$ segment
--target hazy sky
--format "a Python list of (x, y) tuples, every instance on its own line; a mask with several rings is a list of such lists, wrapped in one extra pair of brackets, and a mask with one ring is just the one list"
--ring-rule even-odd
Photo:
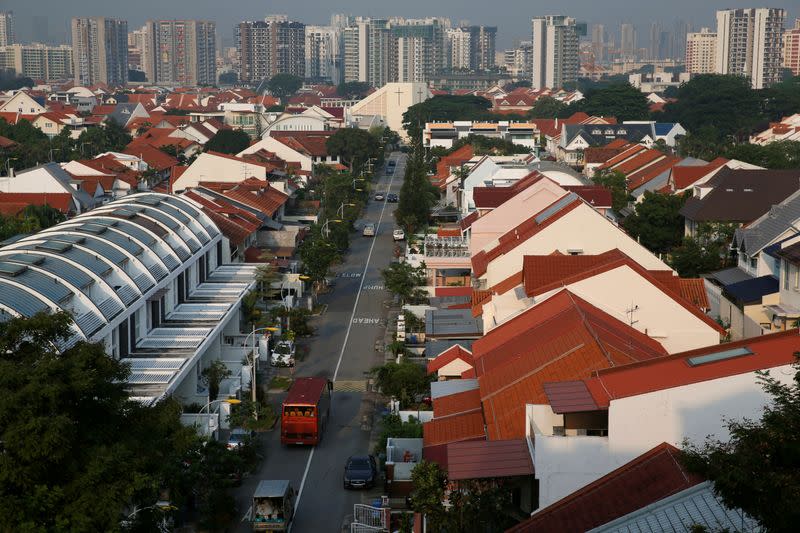
[(369, 16), (401, 16), (412, 17), (441, 16), (448, 17), (455, 23), (466, 19), (472, 23), (498, 26), (498, 49), (510, 47), (515, 39), (528, 38), (530, 33), (529, 20), (532, 15), (564, 14), (589, 23), (602, 23), (617, 33), (620, 22), (628, 21), (638, 25), (640, 45), (647, 45), (650, 22), (659, 21), (666, 25), (681, 17), (696, 27), (713, 25), (715, 10), (730, 7), (760, 7), (765, 3), (771, 7), (785, 7), (790, 23), (800, 15), (800, 0), (739, 1), (734, 0), (428, 0), (140, 0), (0, 0), (0, 9), (15, 11), (18, 39), (24, 41), (48, 38), (52, 41), (66, 41), (69, 19), (73, 16), (109, 16), (128, 20), (130, 29), (141, 26), (147, 18), (200, 18), (216, 20), (218, 37), (231, 45), (234, 25), (237, 21), (262, 19), (266, 14), (286, 14), (296, 20), (310, 24), (327, 24), (332, 12)]

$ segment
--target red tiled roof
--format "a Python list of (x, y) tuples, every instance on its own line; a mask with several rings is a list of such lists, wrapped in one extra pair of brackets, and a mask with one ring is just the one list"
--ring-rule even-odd
[[(47, 205), (54, 208), (63, 213), (68, 213), (72, 204), (72, 195), (69, 193), (10, 193), (0, 192), (0, 205), (7, 206), (3, 209), (10, 214), (16, 214), (23, 210), (30, 205), (42, 206)], [(20, 205), (22, 208), (17, 209)]]
[(0, 148), (4, 148), (4, 149), (13, 147), (17, 145), (18, 144), (14, 141), (8, 138), (1, 136), (0, 137)]
[(632, 191), (644, 185), (670, 169), (681, 161), (680, 157), (672, 156), (667, 156), (662, 159), (652, 164), (641, 170), (628, 175), (627, 177), (628, 185), (628, 189)]
[(657, 150), (652, 149), (640, 151), (628, 159), (612, 167), (615, 170), (627, 175), (639, 170), (647, 165), (649, 165), (660, 159), (664, 158), (664, 154)]
[(450, 154), (441, 158), (437, 163), (437, 172), (431, 179), (432, 183), (441, 189), (446, 185), (446, 182), (450, 175), (452, 167), (459, 167), (471, 159), (474, 155), (474, 151), (472, 145), (464, 145)]
[(423, 424), (423, 442), (425, 447), (467, 440), (485, 440), (484, 421), (481, 412), (471, 412), (440, 419), (434, 419)]
[(628, 463), (564, 498), (537, 512), (527, 520), (509, 529), (507, 533), (538, 532), (584, 532), (612, 521), (691, 487), (703, 481), (701, 477), (689, 473), (680, 462), (680, 451), (668, 444), (662, 443)]
[(437, 398), (432, 399), (433, 407), (434, 419), (441, 419), (451, 416), (474, 412), (480, 412), (481, 406), (480, 392), (477, 387), (474, 389)]
[(459, 224), (463, 231), (469, 228), (473, 222), (479, 218), (479, 214), (477, 210), (467, 215), (466, 217), (462, 218)]
[(259, 210), (270, 217), (274, 215), (283, 204), (288, 200), (288, 196), (273, 187), (269, 186), (264, 190), (260, 192), (249, 192), (244, 190), (234, 189), (225, 191), (224, 195), (229, 198)]
[(636, 145), (632, 145), (624, 150), (601, 165), (597, 167), (597, 171), (613, 168), (623, 162), (634, 157), (647, 149), (644, 146), (637, 144)]
[(536, 220), (536, 216), (561, 200), (557, 200), (537, 213), (533, 213), (529, 218), (499, 238), (499, 244), (491, 250), (482, 250), (472, 257), (473, 273), (477, 276), (481, 276), (485, 273), (489, 263), (496, 258), (509, 252), (561, 218), (582, 204), (582, 200), (576, 198), (551, 215), (540, 224)]
[(245, 227), (210, 208), (203, 207), (203, 212), (207, 214), (218, 227), (221, 231), (233, 244), (238, 246), (242, 244), (252, 232), (248, 231)]
[(313, 157), (324, 157), (328, 155), (326, 143), (328, 138), (333, 135), (334, 131), (276, 131), (269, 133), (272, 137), (295, 150)]
[(574, 381), (561, 381), (542, 384), (547, 397), (547, 401), (554, 413), (558, 414), (593, 411), (598, 409), (597, 405), (588, 388), (584, 380), (578, 380)]
[(703, 278), (679, 278), (679, 291), (682, 297), (699, 308), (706, 310), (710, 309), (710, 304), (707, 295)]
[[(586, 382), (599, 408), (607, 407), (611, 400), (628, 397), (671, 388), (792, 364), (796, 361), (794, 353), (800, 350), (800, 336), (797, 329), (752, 338), (721, 345), (715, 345), (672, 355), (652, 362), (641, 362), (599, 372)], [(729, 358), (718, 361), (692, 366), (686, 361), (691, 358), (735, 349), (747, 348), (752, 354)]]
[(539, 171), (533, 171), (508, 187), (473, 187), (473, 198), (476, 208), (495, 208), (499, 206), (515, 196), (520, 192), (526, 189), (537, 182), (544, 177)]
[(604, 163), (620, 153), (624, 148), (614, 148), (607, 146), (601, 146), (597, 147), (591, 146), (584, 149), (584, 163)]
[(442, 237), (461, 237), (462, 233), (461, 228), (450, 228), (438, 227), (437, 230), (437, 236)]
[(628, 257), (617, 248), (595, 255), (567, 255), (555, 256), (551, 255), (537, 256), (524, 256), (522, 272), (525, 291), (528, 297), (544, 293), (553, 288), (568, 284), (574, 275), (598, 272), (598, 268), (611, 264), (615, 264)]
[(149, 167), (153, 168), (158, 171), (162, 171), (169, 168), (173, 167), (178, 164), (178, 160), (163, 151), (148, 144), (138, 143), (133, 146), (127, 146), (123, 153), (139, 157), (147, 163)]
[(673, 167), (671, 175), (673, 183), (674, 190), (681, 190), (689, 187), (703, 177), (726, 164), (730, 160), (720, 157), (705, 165), (697, 166), (677, 166)]
[(534, 474), (534, 467), (525, 438), (501, 441), (469, 441), (452, 443), (447, 445), (447, 479), (453, 481), (471, 479), (493, 478), (530, 475)]
[(428, 361), (427, 366), (427, 370), (428, 374), (435, 372), (452, 362), (458, 359), (462, 360), (470, 365), (474, 364), (472, 353), (458, 344), (452, 346), (440, 354), (436, 354), (432, 360)]
[(473, 344), (473, 350), (489, 438), (493, 440), (525, 437), (525, 405), (529, 403), (544, 403), (546, 399), (543, 386), (545, 382), (581, 379), (590, 376), (593, 371), (632, 362), (665, 356), (667, 352), (659, 343), (566, 290), (564, 290), (495, 328)]
[(563, 185), (562, 188), (568, 191), (576, 193), (586, 202), (596, 208), (612, 208), (612, 196), (611, 191), (602, 186), (594, 185)]

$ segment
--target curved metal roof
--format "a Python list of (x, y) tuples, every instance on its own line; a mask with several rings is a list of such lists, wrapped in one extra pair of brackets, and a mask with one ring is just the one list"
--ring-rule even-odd
[(156, 193), (148, 192), (130, 195), (35, 234), (20, 239), (0, 249), (0, 308), (25, 317), (52, 307), (51, 302), (74, 315), (77, 328), (87, 338), (100, 330), (111, 320), (140, 299), (173, 271), (182, 269), (198, 251), (222, 234), (211, 219), (187, 199)]

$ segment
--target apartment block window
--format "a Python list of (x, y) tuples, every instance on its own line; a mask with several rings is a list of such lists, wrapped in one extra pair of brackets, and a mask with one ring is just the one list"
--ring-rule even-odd
[(793, 286), (794, 290), (796, 291), (800, 290), (800, 269), (796, 268), (793, 268), (794, 272), (794, 281)]

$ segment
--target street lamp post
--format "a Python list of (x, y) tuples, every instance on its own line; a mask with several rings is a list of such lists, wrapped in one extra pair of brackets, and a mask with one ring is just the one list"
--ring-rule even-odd
[[(257, 349), (255, 335), (257, 332), (268, 331), (267, 338), (267, 348), (268, 346), (268, 342), (272, 332), (277, 331), (278, 328), (272, 327), (255, 328), (255, 324), (251, 333), (245, 338), (245, 347), (247, 347), (250, 336), (253, 336), (253, 346), (252, 357), (250, 358), (252, 375), (251, 384), (251, 398), (255, 408), (257, 400), (256, 389), (256, 375), (257, 377), (256, 369)], [(254, 418), (258, 421), (258, 412), (256, 407), (254, 413)]]
[[(233, 398), (228, 398), (216, 400), (211, 401), (210, 396), (208, 403), (202, 408), (200, 410), (198, 414), (203, 414), (203, 411), (208, 410), (209, 415), (211, 415), (210, 406), (216, 403), (227, 403), (233, 405), (241, 403), (241, 401), (237, 399)], [(210, 434), (210, 426), (211, 422), (210, 417), (207, 424)]]
[(6, 166), (6, 171), (7, 177), (10, 173), (10, 162), (19, 159), (16, 157), (9, 157), (8, 159), (7, 157), (5, 168)]

